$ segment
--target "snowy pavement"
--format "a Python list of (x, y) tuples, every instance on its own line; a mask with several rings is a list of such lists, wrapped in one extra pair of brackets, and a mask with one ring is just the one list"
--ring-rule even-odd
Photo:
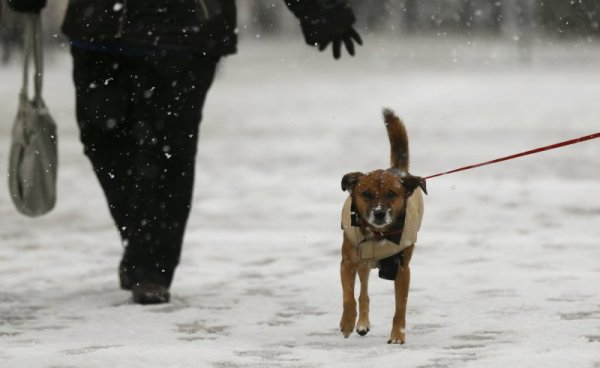
[[(520, 64), (518, 54), (509, 44), (484, 42), (369, 39), (356, 58), (337, 62), (304, 46), (300, 38), (293, 41), (243, 40), (239, 55), (226, 59), (208, 99), (202, 129), (194, 203), (182, 259), (172, 288), (173, 300), (168, 305), (142, 306), (132, 304), (128, 293), (118, 289), (116, 268), (122, 251), (99, 188), (81, 149), (75, 128), (69, 56), (57, 54), (48, 64), (46, 100), (59, 125), (60, 162), (58, 204), (51, 214), (34, 220), (16, 214), (4, 180), (0, 180), (0, 368), (154, 367), (454, 367), (600, 368), (600, 141), (593, 141), (480, 169), (429, 180), (424, 222), (412, 263), (412, 280), (407, 317), (407, 344), (400, 346), (387, 345), (394, 304), (392, 283), (371, 276), (371, 333), (344, 339), (337, 329), (341, 310), (341, 290), (339, 285), (340, 211), (346, 195), (340, 191), (340, 179), (346, 172), (386, 167), (390, 151), (379, 111), (387, 105), (403, 117), (410, 132), (413, 174), (426, 175), (600, 131), (600, 45), (587, 43), (538, 44), (530, 64)], [(16, 106), (19, 75), (17, 66), (0, 69), (0, 145), (0, 172), (7, 171), (8, 137)]]

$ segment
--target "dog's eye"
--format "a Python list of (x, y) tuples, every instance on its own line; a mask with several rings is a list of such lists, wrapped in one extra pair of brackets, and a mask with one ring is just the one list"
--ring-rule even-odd
[(363, 191), (361, 194), (362, 197), (369, 200), (374, 198), (374, 196), (372, 192), (368, 191)]
[(393, 191), (389, 191), (386, 195), (387, 198), (389, 199), (393, 199), (397, 197), (397, 193)]

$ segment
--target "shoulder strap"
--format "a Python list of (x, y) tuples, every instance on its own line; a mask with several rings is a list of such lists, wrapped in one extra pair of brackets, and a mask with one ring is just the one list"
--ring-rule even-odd
[(23, 80), (20, 94), (22, 99), (29, 99), (29, 88), (30, 60), (33, 53), (34, 67), (34, 94), (33, 101), (38, 106), (42, 106), (43, 68), (43, 47), (40, 14), (23, 14), (24, 26), (23, 64)]

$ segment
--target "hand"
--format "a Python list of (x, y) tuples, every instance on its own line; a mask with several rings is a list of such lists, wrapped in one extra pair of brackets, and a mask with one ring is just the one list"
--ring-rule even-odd
[[(321, 52), (331, 43), (334, 59), (339, 59), (341, 55), (342, 43), (345, 47), (350, 55), (354, 55), (355, 51), (355, 43), (362, 45), (362, 39), (353, 27), (356, 19), (352, 10), (347, 0), (317, 0), (309, 1), (307, 0), (303, 2), (289, 2), (288, 5), (295, 13), (299, 18), (306, 43), (312, 46), (317, 46)], [(293, 4), (303, 4), (303, 7), (297, 8)]]
[(323, 51), (327, 48), (330, 43), (332, 43), (333, 56), (336, 60), (340, 58), (341, 54), (341, 49), (342, 43), (345, 45), (346, 49), (351, 56), (355, 56), (355, 50), (354, 41), (359, 45), (363, 44), (360, 36), (354, 28), (350, 28), (347, 32), (336, 38), (331, 41), (327, 41), (318, 45), (319, 51)]

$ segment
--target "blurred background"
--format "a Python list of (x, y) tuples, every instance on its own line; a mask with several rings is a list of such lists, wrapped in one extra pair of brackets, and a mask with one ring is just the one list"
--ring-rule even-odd
[[(600, 2), (596, 0), (409, 0), (352, 0), (361, 33), (383, 35), (394, 37), (428, 36), (441, 37), (474, 36), (492, 39), (508, 39), (514, 41), (523, 52), (521, 56), (526, 60), (531, 57), (532, 42), (541, 38), (554, 39), (583, 38), (587, 43), (600, 36)], [(282, 1), (274, 0), (238, 0), (240, 33), (242, 37), (283, 37), (298, 33), (297, 21), (291, 15)], [(20, 25), (14, 14), (7, 10), (4, 3), (0, 27), (0, 31), (3, 65), (10, 61), (19, 45)], [(65, 41), (60, 32), (60, 26), (67, 0), (52, 0), (44, 13), (47, 31), (48, 45), (59, 45)]]

